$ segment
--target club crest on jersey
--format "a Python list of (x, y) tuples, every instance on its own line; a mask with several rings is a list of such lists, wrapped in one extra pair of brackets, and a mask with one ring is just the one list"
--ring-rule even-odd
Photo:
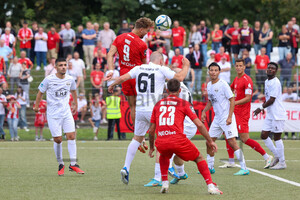
[(216, 88), (214, 91), (217, 93), (219, 90)]
[(68, 94), (68, 90), (67, 90), (63, 88), (60, 89), (55, 92), (55, 96), (58, 97), (64, 97)]

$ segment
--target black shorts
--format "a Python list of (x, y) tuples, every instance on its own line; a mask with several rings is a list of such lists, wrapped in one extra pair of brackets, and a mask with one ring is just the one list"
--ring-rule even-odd
[(235, 54), (239, 54), (239, 48), (240, 50), (239, 45), (231, 45), (231, 53)]

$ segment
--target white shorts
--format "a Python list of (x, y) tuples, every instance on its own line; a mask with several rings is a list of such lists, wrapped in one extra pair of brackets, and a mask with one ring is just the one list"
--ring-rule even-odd
[(265, 119), (262, 129), (264, 131), (269, 131), (275, 133), (282, 133), (284, 130), (284, 122), (286, 121), (282, 120), (277, 120), (269, 119)]
[(134, 135), (141, 136), (145, 136), (145, 135), (149, 129), (150, 125), (151, 115), (152, 115), (152, 111), (147, 111), (141, 112), (143, 111), (138, 111), (137, 113), (136, 111), (135, 124), (134, 131)]
[(47, 117), (48, 122), (48, 126), (52, 135), (52, 137), (57, 137), (62, 136), (62, 128), (65, 134), (66, 133), (70, 133), (75, 132), (75, 125), (73, 115), (72, 117), (71, 113), (65, 117), (61, 118), (52, 118)]
[(189, 139), (193, 138), (197, 131), (197, 128), (195, 124), (191, 121), (189, 117), (186, 116), (184, 122), (184, 133), (188, 139)]
[(233, 114), (232, 118), (232, 122), (230, 125), (226, 125), (226, 120), (219, 122), (218, 122), (215, 120), (214, 119), (209, 129), (209, 133), (210, 137), (218, 138), (221, 137), (223, 132), (224, 132), (227, 139), (234, 138), (234, 137), (238, 137), (238, 133), (237, 128), (235, 116)]

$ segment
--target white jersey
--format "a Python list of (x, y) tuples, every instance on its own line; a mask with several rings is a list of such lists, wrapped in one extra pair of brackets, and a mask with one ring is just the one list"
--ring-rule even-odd
[[(231, 73), (230, 70), (225, 72), (220, 72), (219, 79), (223, 79), (224, 80), (229, 84), (230, 84), (230, 77)], [(231, 66), (230, 62), (225, 62), (224, 65), (221, 61), (217, 63), (219, 64), (218, 65), (220, 66), (221, 70), (227, 68), (231, 68)]]
[(275, 99), (274, 103), (266, 108), (267, 112), (267, 118), (274, 120), (286, 120), (286, 111), (283, 105), (282, 100), (282, 88), (279, 79), (276, 77), (270, 80), (267, 79), (265, 82), (265, 91), (266, 101), (267, 101), (271, 98), (269, 97), (274, 97)]
[(208, 98), (211, 102), (215, 113), (215, 117), (214, 120), (218, 120), (219, 122), (224, 121), (228, 118), (229, 113), (230, 105), (229, 99), (233, 97), (233, 94), (228, 84), (227, 84), (225, 80), (219, 79), (219, 81), (213, 84), (212, 84), (211, 80), (207, 85), (207, 88)]
[(144, 65), (134, 67), (133, 69), (129, 71), (131, 78), (136, 78), (136, 89), (137, 93), (136, 106), (136, 111), (152, 111), (155, 105), (158, 101), (162, 99), (163, 92), (166, 79), (172, 79), (176, 73), (167, 67), (155, 64), (150, 62), (149, 64), (142, 64)]
[(101, 108), (100, 103), (98, 107), (95, 107), (95, 105), (92, 105), (91, 107), (93, 114), (93, 115), (92, 119), (95, 120), (101, 120)]
[(56, 76), (56, 74), (52, 74), (52, 75), (47, 76), (41, 83), (38, 88), (40, 92), (44, 93), (47, 92), (47, 117), (50, 118), (62, 118), (69, 115), (71, 111), (69, 104), (70, 92), (72, 90), (76, 90), (76, 85), (74, 80), (71, 76), (67, 75), (66, 74), (64, 79), (61, 79)]

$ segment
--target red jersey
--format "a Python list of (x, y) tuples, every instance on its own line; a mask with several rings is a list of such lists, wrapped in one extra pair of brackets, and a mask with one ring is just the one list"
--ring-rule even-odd
[[(219, 31), (212, 31), (212, 36), (213, 34), (215, 38), (222, 37), (223, 35), (223, 34), (222, 30), (217, 30)], [(216, 42), (221, 42), (222, 38), (220, 39), (214, 39), (211, 41)]]
[(122, 75), (128, 72), (133, 68), (136, 66), (144, 64), (143, 63), (143, 59), (147, 58), (146, 57), (146, 54), (147, 46), (145, 42), (141, 40), (138, 36), (131, 32), (132, 33), (124, 33), (116, 37), (116, 38), (113, 43), (114, 46), (116, 46), (119, 56), (120, 75)]
[(222, 55), (219, 53), (218, 52), (215, 56), (215, 62), (219, 62), (224, 55), (227, 59), (226, 58), (227, 62), (230, 62), (230, 58), (228, 54), (226, 53), (225, 53)]
[(90, 75), (92, 77), (94, 84), (99, 85), (100, 85), (104, 76), (104, 73), (101, 71), (92, 71)]
[(183, 42), (184, 37), (186, 34), (185, 29), (183, 27), (179, 26), (178, 28), (174, 28), (172, 29), (173, 45), (175, 47), (183, 46), (184, 45)]
[(0, 83), (1, 85), (5, 83), (7, 83), (5, 76), (1, 74), (0, 77)]
[[(108, 54), (107, 53), (107, 52), (106, 48), (102, 47), (101, 49), (101, 53), (104, 55)], [(93, 54), (96, 55), (97, 53), (98, 49), (97, 45), (94, 49), (94, 50)], [(98, 56), (94, 56), (96, 57)]]
[[(242, 99), (246, 97), (246, 95), (251, 95), (252, 97), (253, 91), (253, 83), (251, 77), (246, 74), (245, 74), (240, 78), (236, 77), (230, 86), (233, 91), (235, 95), (235, 101), (241, 100)], [(234, 111), (235, 114), (237, 118), (246, 118), (248, 121), (250, 117), (251, 101), (241, 105), (236, 105)]]
[(238, 38), (239, 33), (239, 29), (236, 29), (233, 27), (227, 30), (227, 34), (231, 36), (232, 38), (230, 44), (233, 45), (239, 45)]
[(19, 118), (19, 113), (17, 105), (21, 106), (20, 105), (18, 102), (16, 102), (13, 104), (9, 102), (7, 104), (7, 108), (9, 108), (11, 104), (12, 108), (13, 109), (9, 110), (8, 109), (7, 118), (13, 119), (11, 118)]
[(189, 102), (182, 99), (173, 95), (171, 95), (166, 98), (159, 101), (155, 106), (153, 110), (151, 118), (151, 123), (156, 123), (156, 128), (157, 136), (156, 145), (160, 143), (172, 143), (177, 141), (181, 139), (187, 138), (183, 131), (184, 123), (185, 116), (188, 116), (192, 121), (197, 118), (197, 116), (192, 106)]
[(183, 55), (178, 55), (180, 56), (173, 56), (172, 59), (171, 64), (174, 65), (172, 64), (177, 63), (178, 65), (177, 66), (178, 68), (182, 68), (182, 63)]
[(28, 58), (19, 58), (18, 63), (19, 63), (22, 65), (25, 61), (27, 69), (32, 65), (33, 65), (32, 61)]
[(5, 63), (3, 56), (2, 59), (0, 56), (0, 72), (3, 72), (4, 67), (4, 63)]
[(28, 40), (28, 39), (33, 37), (33, 33), (31, 29), (29, 28), (23, 29), (25, 28), (21, 28), (18, 33), (18, 37), (22, 39), (26, 39), (26, 41), (20, 41), (20, 48), (31, 48), (31, 40)]
[(269, 57), (267, 55), (261, 56), (262, 55), (257, 55), (255, 61), (255, 62), (257, 69), (267, 69), (267, 66), (270, 61), (269, 62)]
[(48, 50), (55, 49), (57, 45), (57, 44), (59, 41), (59, 34), (55, 32), (53, 35), (50, 30), (47, 35), (48, 35), (47, 45), (48, 49)]
[(150, 41), (148, 43), (148, 47), (151, 48), (155, 45), (153, 44), (151, 44), (151, 41), (155, 41), (154, 40), (154, 39), (156, 36), (156, 32), (152, 31), (154, 32), (148, 32), (147, 35), (148, 38), (152, 38), (152, 40)]

